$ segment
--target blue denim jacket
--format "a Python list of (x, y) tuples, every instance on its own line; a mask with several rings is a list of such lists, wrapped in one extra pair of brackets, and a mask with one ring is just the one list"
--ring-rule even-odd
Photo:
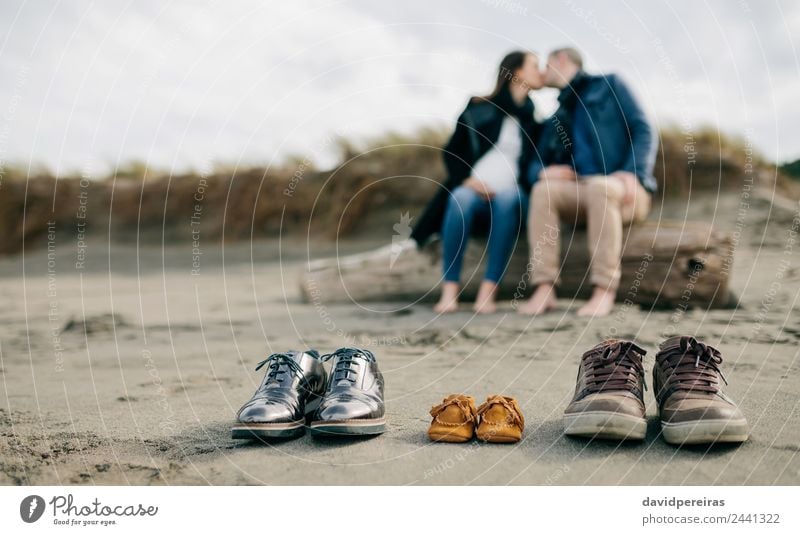
[[(585, 106), (593, 127), (597, 129), (598, 146), (595, 152), (600, 158), (600, 164), (607, 175), (617, 171), (627, 171), (635, 174), (645, 189), (651, 193), (657, 191), (657, 183), (653, 175), (658, 140), (656, 131), (652, 128), (638, 102), (626, 85), (616, 74), (606, 75), (587, 75), (586, 84), (580, 92), (580, 105)], [(534, 156), (529, 168), (528, 179), (532, 187), (538, 180), (539, 173), (542, 168), (555, 163), (549, 155), (543, 152)], [(551, 120), (545, 120), (539, 146), (547, 146), (545, 139), (549, 136), (558, 136), (557, 125)]]

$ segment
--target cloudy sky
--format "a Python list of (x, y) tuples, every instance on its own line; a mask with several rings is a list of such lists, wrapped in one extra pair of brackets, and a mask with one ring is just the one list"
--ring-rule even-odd
[[(767, 158), (783, 161), (800, 157), (800, 59), (800, 4), (794, 0), (638, 1), (585, 2), (578, 0), (452, 0), (271, 2), (251, 1), (2, 1), (0, 10), (0, 163), (43, 164), (57, 172), (84, 170), (93, 174), (133, 159), (176, 170), (201, 169), (211, 162), (268, 164), (293, 154), (332, 164), (331, 134), (340, 133), (359, 139), (391, 130), (410, 131), (421, 125), (452, 123), (468, 95), (488, 91), (501, 55), (516, 47), (540, 51), (571, 42), (585, 52), (589, 71), (614, 71), (627, 79), (659, 126), (678, 125), (689, 131), (708, 125), (748, 138)], [(535, 96), (540, 112), (551, 110), (554, 94), (548, 90)]]

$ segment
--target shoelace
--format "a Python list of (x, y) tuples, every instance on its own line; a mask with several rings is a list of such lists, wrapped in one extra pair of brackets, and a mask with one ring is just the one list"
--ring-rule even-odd
[(506, 408), (511, 417), (512, 423), (522, 427), (524, 426), (524, 418), (515, 399), (499, 395), (498, 395), (488, 397), (486, 401), (479, 407), (477, 412), (478, 416), (482, 416), (486, 412), (494, 405), (499, 404)]
[[(264, 386), (274, 382), (282, 383), (284, 374), (290, 371), (295, 375), (303, 377), (303, 368), (287, 353), (275, 353), (258, 363), (255, 369), (257, 371), (268, 364), (268, 370), (263, 385)], [(289, 368), (287, 370), (284, 365)]]
[(642, 360), (647, 351), (634, 343), (626, 341), (612, 341), (606, 345), (595, 348), (584, 355), (587, 372), (592, 375), (586, 379), (586, 389), (588, 393), (638, 388), (636, 377), (640, 379), (646, 391), (645, 373)]
[(336, 383), (342, 380), (345, 380), (351, 383), (355, 383), (358, 371), (352, 367), (353, 360), (357, 358), (363, 359), (369, 362), (375, 362), (376, 360), (374, 356), (370, 351), (358, 348), (350, 347), (346, 347), (338, 349), (332, 353), (324, 355), (320, 357), (322, 361), (327, 361), (339, 357), (332, 372), (331, 379), (332, 383)]
[(455, 405), (461, 410), (466, 417), (468, 421), (476, 421), (477, 415), (469, 399), (464, 396), (454, 395), (453, 396), (449, 396), (440, 404), (432, 407), (430, 411), (430, 415), (435, 418), (444, 411), (447, 407)]
[(672, 372), (668, 380), (671, 390), (698, 391), (718, 393), (720, 389), (717, 375), (727, 386), (727, 381), (723, 375), (720, 366), (722, 362), (722, 357), (720, 351), (713, 347), (702, 342), (691, 336), (680, 338), (679, 345), (664, 352), (665, 362)]

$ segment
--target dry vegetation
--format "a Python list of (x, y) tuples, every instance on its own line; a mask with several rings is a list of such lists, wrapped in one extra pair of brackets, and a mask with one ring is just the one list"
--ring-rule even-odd
[[(49, 224), (67, 233), (76, 231), (83, 198), (88, 233), (110, 235), (113, 240), (133, 239), (137, 233), (163, 236), (166, 241), (191, 240), (192, 217), (198, 215), (196, 227), (206, 239), (245, 239), (277, 236), (283, 233), (300, 233), (318, 237), (346, 236), (369, 226), (370, 218), (379, 212), (419, 211), (445, 175), (439, 149), (446, 140), (447, 132), (440, 129), (423, 129), (411, 136), (390, 134), (357, 146), (340, 139), (341, 164), (332, 170), (321, 171), (302, 164), (300, 159), (291, 159), (278, 168), (243, 168), (215, 171), (205, 177), (198, 174), (170, 175), (155, 173), (142, 163), (134, 162), (103, 180), (81, 180), (78, 176), (55, 177), (45, 171), (26, 172), (4, 168), (0, 188), (0, 254), (9, 254), (43, 242)], [(715, 130), (700, 131), (690, 138), (676, 130), (664, 130), (655, 170), (664, 196), (685, 196), (691, 191), (714, 191), (738, 188), (750, 176), (760, 185), (777, 186), (791, 196), (797, 196), (797, 183), (778, 173), (775, 165), (750, 152), (744, 141), (719, 135)], [(753, 175), (747, 175), (748, 158), (752, 158)]]

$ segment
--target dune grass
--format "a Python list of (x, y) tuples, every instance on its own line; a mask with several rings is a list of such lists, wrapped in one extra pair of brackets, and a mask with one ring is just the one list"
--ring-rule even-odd
[[(190, 240), (194, 229), (210, 240), (274, 237), (284, 233), (306, 235), (321, 239), (346, 236), (365, 228), (373, 215), (384, 210), (419, 213), (445, 176), (440, 152), (450, 132), (441, 128), (423, 128), (410, 135), (392, 133), (359, 142), (344, 139), (336, 140), (341, 157), (340, 164), (329, 170), (320, 170), (300, 157), (288, 158), (275, 168), (218, 166), (206, 175), (196, 172), (173, 175), (150, 169), (145, 162), (131, 162), (101, 180), (81, 180), (79, 176), (56, 177), (41, 168), (28, 173), (18, 168), (4, 168), (0, 186), (0, 254), (16, 253), (24, 247), (41, 244), (50, 226), (68, 234), (76, 231), (78, 223), (85, 222), (88, 231), (110, 233), (113, 239), (128, 240), (138, 232), (157, 232), (168, 241)], [(777, 168), (750, 149), (745, 140), (726, 136), (709, 127), (688, 135), (674, 127), (662, 131), (655, 172), (662, 197), (687, 196), (690, 191), (715, 191), (736, 189), (747, 180), (770, 187), (776, 186), (795, 196), (797, 182), (784, 177)]]

